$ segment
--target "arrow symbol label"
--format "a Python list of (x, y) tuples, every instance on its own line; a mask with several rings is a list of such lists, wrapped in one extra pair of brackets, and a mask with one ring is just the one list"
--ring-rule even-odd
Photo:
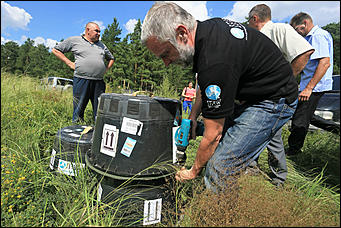
[(100, 152), (106, 154), (110, 156), (115, 157), (116, 153), (118, 139), (119, 131), (114, 125), (104, 124), (103, 128), (101, 145)]

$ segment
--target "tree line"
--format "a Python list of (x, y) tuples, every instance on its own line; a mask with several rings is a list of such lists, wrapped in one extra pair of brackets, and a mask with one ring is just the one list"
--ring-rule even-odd
[[(120, 37), (122, 31), (116, 18), (114, 18), (113, 23), (108, 25), (102, 33), (101, 40), (115, 56), (115, 62), (112, 68), (105, 74), (104, 79), (108, 86), (115, 90), (120, 89), (127, 90), (154, 91), (160, 89), (162, 82), (166, 79), (179, 94), (182, 90), (190, 81), (195, 82), (195, 77), (191, 67), (184, 68), (177, 65), (170, 65), (166, 67), (161, 59), (156, 57), (140, 42), (141, 28), (141, 23), (140, 18), (135, 26), (134, 32), (127, 34), (122, 40)], [(13, 73), (19, 75), (26, 75), (31, 77), (42, 78), (50, 76), (55, 76), (69, 78), (73, 78), (73, 71), (66, 65), (52, 54), (46, 46), (42, 44), (34, 45), (34, 41), (29, 38), (21, 46), (15, 42), (11, 41), (1, 45), (1, 71)], [(331, 23), (321, 28), (330, 32), (333, 38), (334, 54), (334, 59), (333, 74), (340, 74), (340, 22), (336, 23)], [(64, 54), (72, 61), (75, 61), (72, 53)]]

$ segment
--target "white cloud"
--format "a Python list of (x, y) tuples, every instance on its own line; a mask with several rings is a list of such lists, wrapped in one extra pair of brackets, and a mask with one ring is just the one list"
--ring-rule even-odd
[(300, 12), (304, 12), (309, 14), (313, 19), (314, 25), (324, 26), (330, 23), (340, 21), (340, 1), (256, 1), (252, 2), (248, 1), (239, 1), (234, 4), (232, 11), (225, 17), (233, 20), (243, 22), (248, 15), (248, 13), (255, 5), (263, 3), (267, 5), (271, 8), (272, 16), (272, 20), (275, 21), (289, 22), (292, 17), (296, 14)]
[[(34, 46), (37, 46), (39, 44), (43, 44), (51, 50), (58, 42), (56, 40), (50, 39), (45, 39), (42, 37), (37, 37), (33, 39), (34, 43)], [(15, 42), (19, 45), (25, 44), (23, 43), (29, 38), (23, 35), (20, 40), (13, 40), (7, 39), (1, 36), (1, 44), (7, 43), (7, 42), (11, 41)]]
[(55, 40), (49, 39), (49, 38), (45, 40), (44, 38), (40, 37), (36, 37), (34, 40), (33, 38), (34, 42), (34, 46), (37, 46), (39, 44), (43, 44), (51, 50), (57, 43), (57, 41)]
[(23, 9), (16, 7), (14, 7), (7, 3), (3, 1), (1, 1), (1, 31), (3, 32), (5, 29), (10, 28), (27, 30), (27, 26), (30, 21), (33, 17)]
[(211, 17), (208, 15), (208, 11), (206, 5), (207, 1), (170, 1), (175, 3), (187, 11), (197, 20), (201, 21), (209, 19)]
[(4, 44), (10, 41), (12, 41), (12, 40), (4, 38), (5, 37), (1, 36), (1, 44)]
[(20, 40), (13, 40), (5, 38), (1, 36), (1, 44), (3, 44), (11, 41), (15, 42), (19, 45), (22, 45), (27, 39), (27, 37), (26, 36), (22, 36)]
[(137, 19), (130, 19), (124, 26), (128, 32), (129, 33), (133, 33), (134, 31), (135, 26), (138, 21)]

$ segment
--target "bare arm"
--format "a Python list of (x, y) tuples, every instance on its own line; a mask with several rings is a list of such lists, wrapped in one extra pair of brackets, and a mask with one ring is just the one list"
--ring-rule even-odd
[(303, 53), (295, 58), (291, 63), (292, 68), (294, 76), (296, 77), (302, 71), (306, 65), (311, 55), (315, 50), (310, 50), (308, 51)]
[(185, 95), (185, 91), (186, 87), (185, 87), (182, 92), (182, 96), (187, 97)]
[(106, 72), (111, 68), (114, 62), (114, 61), (115, 60), (111, 59), (108, 64), (106, 70)]
[(222, 136), (222, 132), (224, 124), (225, 118), (219, 119), (204, 119), (205, 129), (204, 134), (202, 139), (199, 145), (194, 163), (190, 170), (183, 167), (180, 171), (177, 172), (175, 177), (179, 181), (188, 180), (196, 178), (199, 174), (202, 169), (213, 155), (216, 148), (217, 147)]
[(55, 56), (61, 60), (72, 69), (75, 70), (75, 63), (68, 59), (63, 53), (58, 50), (54, 48), (53, 47), (52, 52)]
[(301, 101), (305, 101), (309, 100), (310, 94), (311, 96), (312, 91), (316, 85), (322, 78), (323, 77), (330, 66), (330, 58), (328, 57), (324, 57), (326, 58), (321, 58), (319, 61), (319, 63), (315, 71), (314, 75), (302, 92), (299, 95), (299, 100)]

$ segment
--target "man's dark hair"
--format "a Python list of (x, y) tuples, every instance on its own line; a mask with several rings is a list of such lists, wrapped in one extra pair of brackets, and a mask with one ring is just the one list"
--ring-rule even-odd
[(306, 13), (302, 12), (301, 12), (297, 14), (290, 20), (290, 25), (293, 26), (299, 25), (303, 24), (303, 21), (307, 19), (311, 21), (311, 22), (313, 21), (311, 17), (311, 16)]
[(251, 9), (249, 13), (249, 20), (252, 16), (256, 15), (258, 16), (261, 22), (263, 22), (267, 20), (271, 20), (271, 11), (270, 7), (265, 4), (258, 4)]

